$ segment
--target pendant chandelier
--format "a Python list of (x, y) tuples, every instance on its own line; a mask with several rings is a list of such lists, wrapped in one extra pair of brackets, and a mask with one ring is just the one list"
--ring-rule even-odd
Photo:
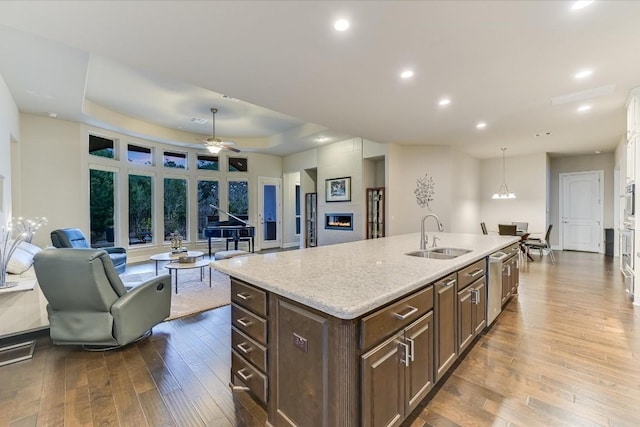
[(503, 166), (502, 164), (503, 178), (502, 183), (499, 189), (499, 191), (493, 194), (492, 199), (515, 199), (516, 195), (512, 192), (510, 192), (507, 186), (505, 176), (505, 154), (506, 148), (501, 148), (502, 152), (502, 160)]

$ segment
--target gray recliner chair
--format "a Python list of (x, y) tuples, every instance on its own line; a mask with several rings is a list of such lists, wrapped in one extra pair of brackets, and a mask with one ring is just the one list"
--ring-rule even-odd
[(171, 283), (169, 274), (161, 275), (142, 283), (128, 292), (116, 271), (110, 258), (104, 250), (90, 249), (49, 248), (38, 253), (34, 258), (34, 269), (40, 287), (48, 302), (47, 309), (50, 326), (50, 335), (55, 345), (82, 345), (87, 349), (112, 349), (128, 344), (151, 334), (151, 328), (169, 316), (171, 301)]
[[(80, 229), (74, 228), (61, 229), (53, 230), (50, 235), (53, 246), (57, 248), (91, 248), (91, 246)], [(104, 250), (108, 253), (112, 260), (118, 274), (123, 274), (126, 270), (127, 253), (125, 248), (121, 247), (105, 247)]]

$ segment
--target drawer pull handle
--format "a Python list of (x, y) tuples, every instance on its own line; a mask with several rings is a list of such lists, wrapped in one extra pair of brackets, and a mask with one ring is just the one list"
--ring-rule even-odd
[(404, 320), (406, 319), (418, 311), (418, 308), (416, 307), (409, 306), (409, 310), (404, 314), (394, 313), (394, 317), (400, 320)]
[(241, 299), (247, 301), (245, 300), (249, 300), (251, 298), (251, 294), (247, 293), (237, 293), (236, 296)]
[(237, 371), (237, 374), (242, 380), (247, 381), (254, 375), (252, 373), (249, 373), (248, 375), (244, 373), (245, 369), (240, 369), (242, 370)]
[(248, 354), (252, 349), (252, 347), (248, 344), (245, 342), (244, 342), (236, 345), (237, 348), (245, 354)]
[(446, 288), (451, 286), (455, 284), (456, 282), (455, 278), (448, 281), (449, 282), (444, 283), (443, 288)]
[(479, 275), (484, 273), (484, 269), (478, 269), (473, 272), (474, 273), (469, 273), (470, 278), (471, 277), (475, 277)]
[(247, 321), (242, 318), (239, 318), (235, 321), (242, 326), (247, 327), (248, 327), (252, 324), (251, 323), (250, 321)]

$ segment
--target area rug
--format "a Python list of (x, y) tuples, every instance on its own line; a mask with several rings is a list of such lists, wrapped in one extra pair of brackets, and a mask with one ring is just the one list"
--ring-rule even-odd
[[(172, 278), (171, 287), (172, 295), (170, 315), (167, 320), (175, 319), (218, 307), (229, 304), (230, 302), (230, 281), (229, 276), (225, 274), (212, 269), (211, 272), (211, 289), (209, 286), (209, 271), (205, 267), (204, 280), (200, 281), (200, 273), (199, 269), (179, 271), (178, 294), (175, 293), (175, 278)], [(148, 273), (130, 274), (120, 276), (126, 286), (134, 286), (155, 276), (153, 272)]]

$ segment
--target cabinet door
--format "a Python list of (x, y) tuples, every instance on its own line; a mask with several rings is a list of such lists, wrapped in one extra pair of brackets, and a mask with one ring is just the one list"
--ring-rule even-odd
[(406, 360), (409, 356), (408, 352), (409, 346), (404, 343), (404, 332), (402, 331), (397, 334), (362, 356), (361, 360), (362, 376), (362, 425), (375, 427), (382, 426), (398, 426), (405, 417), (405, 402), (404, 397)]
[(444, 374), (453, 364), (457, 358), (456, 321), (456, 308), (457, 304), (456, 285), (456, 275), (454, 274), (437, 282), (435, 286), (436, 306), (436, 339), (437, 343), (436, 350), (436, 381), (440, 379)]
[(474, 307), (472, 301), (473, 287), (469, 286), (461, 291), (459, 291), (457, 296), (458, 322), (458, 339), (459, 351), (462, 352), (470, 344), (474, 337), (475, 327), (474, 325), (473, 312)]
[(410, 360), (409, 364), (406, 368), (406, 379), (405, 392), (406, 408), (405, 415), (411, 413), (418, 405), (432, 388), (434, 383), (433, 378), (434, 374), (433, 367), (433, 312), (430, 312), (405, 329), (405, 341), (409, 346), (410, 356)]
[(481, 278), (472, 285), (475, 295), (473, 299), (474, 305), (473, 304), (474, 312), (474, 323), (475, 327), (474, 336), (477, 336), (487, 326), (487, 295), (486, 282), (485, 278)]

